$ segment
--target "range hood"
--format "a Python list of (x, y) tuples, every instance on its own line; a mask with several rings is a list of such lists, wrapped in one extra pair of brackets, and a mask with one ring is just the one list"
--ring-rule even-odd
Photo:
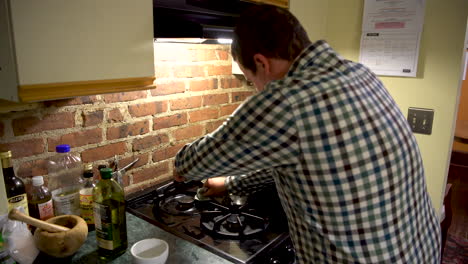
[(237, 19), (242, 11), (255, 4), (239, 0), (153, 0), (154, 38), (190, 38), (213, 39), (228, 39), (232, 38), (233, 30)]

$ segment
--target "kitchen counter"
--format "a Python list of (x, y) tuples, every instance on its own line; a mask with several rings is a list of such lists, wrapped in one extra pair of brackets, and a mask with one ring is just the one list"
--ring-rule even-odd
[(74, 263), (78, 264), (85, 263), (103, 263), (124, 264), (131, 263), (130, 247), (137, 241), (148, 238), (159, 238), (165, 240), (169, 245), (169, 256), (166, 264), (204, 264), (208, 263), (213, 264), (223, 264), (232, 263), (202, 248), (175, 236), (129, 213), (126, 213), (127, 219), (127, 225), (128, 247), (125, 253), (115, 259), (108, 261), (104, 261), (100, 260), (97, 254), (97, 247), (95, 231), (89, 233), (86, 241), (76, 254), (69, 258), (63, 259), (56, 259), (52, 260), (47, 258), (40, 254), (34, 263), (46, 263), (50, 264), (57, 263)]

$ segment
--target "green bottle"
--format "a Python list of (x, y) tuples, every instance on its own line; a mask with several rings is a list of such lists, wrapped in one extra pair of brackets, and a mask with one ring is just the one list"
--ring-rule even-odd
[(109, 168), (100, 169), (101, 179), (93, 189), (93, 196), (94, 218), (99, 256), (103, 259), (112, 259), (122, 254), (126, 251), (128, 243), (127, 240), (126, 221), (125, 208), (124, 192), (121, 186), (116, 181), (112, 179), (112, 170)]

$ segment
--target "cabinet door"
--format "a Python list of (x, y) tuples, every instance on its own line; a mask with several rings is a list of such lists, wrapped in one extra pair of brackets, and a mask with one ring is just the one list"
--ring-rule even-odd
[(71, 1), (49, 0), (0, 0), (9, 2), (9, 11), (14, 44), (17, 75), (19, 85), (18, 92), (21, 101), (36, 101), (94, 94), (152, 88), (154, 80), (152, 0), (129, 1), (125, 0), (87, 0)]
[(274, 5), (284, 8), (289, 8), (289, 0), (251, 0), (249, 1), (260, 3)]

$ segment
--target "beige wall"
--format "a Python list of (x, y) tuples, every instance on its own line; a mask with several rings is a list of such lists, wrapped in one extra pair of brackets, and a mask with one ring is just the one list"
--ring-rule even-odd
[(312, 41), (325, 38), (327, 18), (328, 2), (327, 0), (290, 0), (290, 11), (300, 20)]
[[(468, 12), (468, 1), (462, 0), (441, 1), (437, 0), (426, 0), (425, 21), (420, 50), (418, 73), (416, 78), (385, 77), (381, 78), (406, 117), (409, 106), (435, 109), (435, 114), (432, 135), (425, 135), (415, 134), (422, 153), (426, 174), (429, 192), (436, 209), (440, 208), (447, 174), (453, 134), (453, 129), (456, 115), (458, 91), (460, 86), (462, 57)], [(301, 7), (306, 0), (292, 0), (291, 11), (296, 14), (308, 30), (312, 31), (315, 26), (322, 27), (316, 31), (324, 35), (326, 40), (343, 56), (352, 60), (358, 60), (363, 6), (364, 0), (316, 0)], [(323, 16), (327, 18), (323, 24)], [(316, 39), (312, 33), (311, 39)]]

